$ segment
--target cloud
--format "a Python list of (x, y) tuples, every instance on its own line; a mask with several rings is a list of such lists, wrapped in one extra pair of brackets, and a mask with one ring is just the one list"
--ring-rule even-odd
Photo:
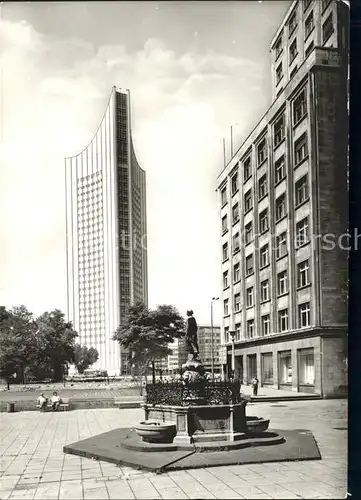
[[(267, 100), (261, 96), (262, 70), (256, 62), (208, 50), (202, 53), (187, 51), (179, 55), (161, 39), (149, 38), (139, 50), (129, 51), (124, 44), (95, 46), (82, 40), (57, 38), (39, 33), (26, 20), (17, 23), (4, 20), (2, 24), (3, 108), (3, 141), (0, 151), (2, 166), (0, 182), (2, 192), (0, 208), (3, 215), (0, 230), (7, 240), (0, 250), (2, 285), (0, 300), (7, 304), (24, 302), (37, 313), (48, 307), (65, 307), (64, 157), (72, 155), (84, 148), (99, 125), (113, 84), (130, 89), (132, 98), (133, 135), (138, 159), (147, 172), (148, 202), (150, 299), (152, 303), (171, 302), (182, 308), (198, 303), (205, 317), (208, 306), (208, 293), (218, 294), (218, 223), (215, 179), (222, 166), (221, 139), (231, 124), (243, 118), (245, 122), (254, 115), (254, 101), (261, 107)], [(189, 276), (194, 276), (197, 286), (189, 286)]]

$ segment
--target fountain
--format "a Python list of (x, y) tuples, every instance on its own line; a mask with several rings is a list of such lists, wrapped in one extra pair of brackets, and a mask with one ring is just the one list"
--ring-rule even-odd
[(246, 417), (246, 408), (248, 399), (241, 395), (239, 382), (235, 380), (229, 381), (218, 381), (210, 380), (198, 355), (198, 347), (195, 321), (191, 313), (189, 317), (186, 341), (189, 353), (187, 362), (182, 366), (181, 380), (174, 382), (162, 381), (146, 385), (146, 399), (142, 406), (145, 418), (130, 428), (119, 428), (63, 447), (63, 452), (94, 459), (154, 471), (158, 473), (171, 470), (248, 463), (319, 459), (321, 458), (316, 442), (311, 432), (302, 429), (294, 430), (268, 430), (270, 420), (257, 417)]

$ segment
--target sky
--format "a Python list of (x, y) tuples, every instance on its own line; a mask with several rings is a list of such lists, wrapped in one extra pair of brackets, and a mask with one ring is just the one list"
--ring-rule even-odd
[[(226, 158), (230, 159), (230, 127), (233, 126), (233, 151), (237, 149), (271, 104), (271, 90), (269, 44), (291, 2), (284, 0), (227, 1), (195, 2), (5, 2), (0, 5), (0, 59), (1, 63), (0, 114), (1, 139), (0, 144), (0, 305), (10, 306), (24, 304), (36, 315), (56, 307), (66, 312), (66, 277), (64, 157), (77, 154), (88, 144), (100, 123), (113, 86), (131, 89), (132, 133), (138, 161), (147, 174), (147, 189), (149, 305), (174, 304), (182, 314), (191, 307), (199, 323), (209, 324), (211, 297), (219, 296), (221, 285), (221, 261), (219, 204), (216, 189), (217, 176), (223, 167), (222, 137), (226, 137)], [(215, 324), (221, 324), (219, 300), (214, 307)]]

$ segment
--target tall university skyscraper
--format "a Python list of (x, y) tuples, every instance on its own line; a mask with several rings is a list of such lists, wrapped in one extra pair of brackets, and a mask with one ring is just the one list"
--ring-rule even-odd
[(77, 155), (65, 159), (67, 274), (67, 308), (68, 316), (79, 335), (79, 343), (99, 350), (99, 360), (93, 367), (107, 370), (109, 374), (125, 373), (126, 354), (121, 355), (118, 343), (112, 340), (113, 334), (122, 320), (130, 304), (139, 301), (148, 302), (146, 235), (146, 184), (145, 173), (139, 165), (135, 155), (131, 134), (130, 91), (113, 87), (109, 102), (99, 128), (88, 146)]

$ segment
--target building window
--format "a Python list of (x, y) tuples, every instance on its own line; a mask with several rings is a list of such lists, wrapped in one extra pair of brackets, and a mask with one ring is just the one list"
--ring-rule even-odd
[(260, 213), (259, 216), (259, 221), (260, 233), (262, 234), (268, 230), (269, 229), (268, 218), (268, 209), (266, 209)]
[(284, 351), (278, 353), (279, 359), (279, 383), (282, 384), (291, 384), (292, 382), (292, 368), (291, 355), (291, 351)]
[(295, 125), (299, 123), (305, 116), (307, 112), (306, 90), (305, 88), (304, 88), (293, 101), (293, 124)]
[(311, 4), (312, 2), (312, 0), (303, 0), (303, 10), (306, 11)]
[(257, 147), (257, 163), (259, 167), (267, 158), (267, 149), (266, 138), (263, 138)]
[(288, 329), (288, 310), (286, 309), (278, 311), (278, 315), (279, 331), (282, 332), (287, 331)]
[(235, 340), (237, 341), (241, 340), (241, 323), (236, 323), (235, 326)]
[(261, 302), (264, 302), (269, 300), (269, 280), (265, 280), (261, 282), (260, 287)]
[(239, 282), (241, 278), (240, 277), (240, 264), (239, 262), (235, 264), (234, 263), (233, 272), (233, 279), (234, 283)]
[(305, 52), (305, 57), (307, 58), (313, 50), (314, 48), (314, 43), (312, 40), (306, 49)]
[(298, 66), (296, 65), (293, 69), (290, 74), (290, 79), (292, 79), (294, 77), (298, 70)]
[(313, 347), (308, 349), (299, 349), (297, 353), (298, 355), (298, 365), (299, 385), (315, 385), (315, 376), (314, 355), (314, 351)]
[(285, 136), (285, 118), (283, 113), (277, 120), (275, 123), (273, 128), (274, 132), (274, 147), (277, 147), (283, 140)]
[(285, 294), (288, 292), (287, 281), (287, 272), (286, 270), (279, 273), (278, 272), (277, 279), (277, 295), (280, 296)]
[(275, 213), (276, 218), (276, 222), (280, 221), (286, 214), (286, 199), (285, 194), (283, 194), (277, 198), (276, 201), (276, 215)]
[(286, 232), (276, 236), (276, 258), (278, 259), (286, 255), (287, 255), (287, 241)]
[(308, 217), (306, 217), (296, 224), (296, 248), (301, 246), (309, 242), (309, 228)]
[(297, 26), (297, 24), (296, 11), (294, 11), (289, 19), (288, 24), (288, 31), (289, 37), (292, 35), (295, 30)]
[(299, 328), (304, 328), (310, 326), (310, 303), (308, 302), (306, 303), (300, 304), (298, 307), (298, 320)]
[(227, 189), (225, 186), (221, 191), (221, 204), (222, 206), (226, 204), (227, 202)]
[(224, 335), (225, 343), (229, 343), (229, 327), (225, 327), (224, 330)]
[(232, 197), (238, 190), (238, 172), (236, 172), (232, 177), (231, 183), (231, 187)]
[(308, 179), (308, 175), (305, 175), (296, 182), (295, 187), (295, 197), (296, 207), (298, 206), (308, 199), (309, 195)]
[(245, 227), (245, 243), (246, 245), (250, 243), (252, 241), (253, 237), (252, 222), (249, 222)]
[(223, 244), (222, 249), (222, 255), (223, 261), (226, 261), (228, 258), (228, 243), (224, 243), (226, 244)]
[(226, 214), (223, 218), (222, 216), (222, 234), (224, 234), (228, 229), (227, 215)]
[(223, 288), (225, 289), (229, 286), (228, 281), (228, 271), (224, 271), (226, 272), (223, 272)]
[(271, 353), (262, 353), (261, 356), (261, 372), (262, 384), (273, 384), (273, 354)]
[(294, 149), (295, 157), (295, 167), (299, 164), (308, 156), (308, 152), (307, 139), (306, 133), (304, 133), (295, 143)]
[(239, 233), (237, 232), (233, 237), (233, 253), (239, 252), (240, 248)]
[(247, 337), (249, 338), (253, 338), (254, 336), (254, 321), (255, 320), (251, 319), (247, 321)]
[(248, 180), (251, 176), (252, 175), (251, 162), (251, 156), (249, 156), (243, 163), (244, 181), (244, 182)]
[(246, 291), (246, 306), (248, 307), (252, 307), (254, 304), (254, 300), (253, 287), (248, 287)]
[(309, 35), (310, 35), (314, 28), (314, 19), (313, 12), (311, 12), (307, 18), (305, 22), (305, 39), (307, 39)]
[(277, 60), (278, 58), (281, 54), (283, 49), (282, 46), (282, 34), (277, 40), (274, 47), (275, 51), (275, 59)]
[(250, 189), (244, 196), (244, 209), (245, 213), (249, 212), (252, 208), (253, 207), (252, 200), (252, 190)]
[(297, 51), (297, 39), (295, 38), (291, 44), (289, 48), (289, 64), (293, 64), (292, 63), (296, 57), (298, 52)]
[(259, 179), (258, 184), (258, 193), (259, 199), (261, 199), (266, 196), (268, 192), (267, 185), (267, 174), (265, 174)]
[(232, 222), (233, 224), (237, 222), (239, 219), (239, 205), (237, 202), (232, 208)]
[(327, 8), (331, 1), (332, 0), (322, 0), (321, 6), (322, 12), (323, 13), (326, 8)]
[(309, 262), (310, 261), (306, 260), (297, 265), (297, 287), (300, 288), (307, 286), (310, 284), (309, 271)]
[(245, 260), (246, 268), (246, 276), (253, 274), (254, 270), (253, 254), (249, 255), (248, 255)]
[(276, 85), (278, 85), (282, 79), (283, 77), (283, 67), (282, 62), (277, 66), (276, 71)]
[(236, 293), (238, 294), (235, 294), (234, 298), (234, 302), (235, 312), (239, 312), (241, 308), (240, 305), (240, 293)]
[(261, 328), (262, 336), (269, 335), (270, 333), (270, 316), (268, 313), (267, 315), (263, 315), (261, 318)]
[(284, 156), (281, 156), (275, 163), (275, 181), (276, 185), (278, 183), (286, 177), (285, 166), (285, 160)]
[(269, 265), (269, 245), (267, 244), (260, 248), (260, 268), (264, 268), (265, 266)]
[(333, 16), (332, 11), (331, 13), (328, 17), (324, 23), (322, 27), (322, 36), (323, 44), (325, 44), (330, 37), (334, 31)]
[(224, 316), (230, 315), (229, 314), (229, 300), (228, 298), (224, 300)]

